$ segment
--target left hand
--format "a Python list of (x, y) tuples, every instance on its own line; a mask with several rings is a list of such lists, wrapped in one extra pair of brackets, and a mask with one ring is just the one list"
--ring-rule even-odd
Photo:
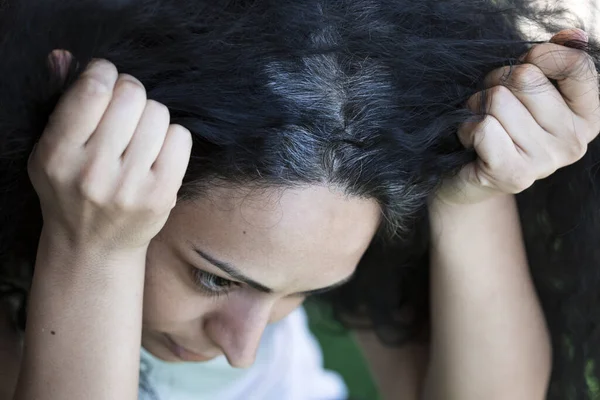
[[(437, 193), (437, 199), (452, 204), (470, 204), (480, 202), (498, 194), (516, 194), (528, 188), (537, 180), (549, 176), (558, 169), (578, 161), (587, 152), (587, 145), (600, 133), (600, 100), (597, 71), (591, 57), (581, 50), (563, 46), (565, 42), (575, 40), (587, 42), (587, 34), (579, 29), (570, 29), (559, 32), (547, 43), (534, 46), (523, 58), (524, 64), (499, 68), (491, 72), (485, 79), (485, 90), (472, 96), (467, 103), (467, 107), (476, 112), (481, 103), (481, 96), (488, 95), (488, 110), (483, 122), (462, 124), (458, 132), (459, 140), (466, 148), (474, 148), (478, 156), (476, 161), (464, 167), (457, 176), (445, 183)], [(556, 80), (558, 88), (551, 84), (550, 79)]]

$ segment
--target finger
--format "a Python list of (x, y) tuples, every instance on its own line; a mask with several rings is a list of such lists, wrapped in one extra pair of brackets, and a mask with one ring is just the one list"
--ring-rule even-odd
[(192, 140), (190, 132), (185, 128), (176, 124), (170, 126), (167, 132), (163, 146), (152, 168), (157, 180), (159, 189), (158, 196), (170, 195), (172, 197), (164, 200), (171, 203), (176, 195), (186, 172), (190, 157), (192, 145)]
[(573, 113), (558, 90), (554, 87), (544, 73), (536, 66), (532, 64), (523, 64), (518, 66), (498, 68), (486, 76), (484, 83), (485, 87), (505, 86), (510, 89), (513, 96), (521, 102), (540, 127), (549, 133), (556, 136), (563, 136), (573, 133), (574, 129), (586, 130), (582, 127), (574, 126)]
[[(481, 103), (481, 97), (485, 95), (488, 99), (488, 107), (487, 114), (493, 116), (512, 140), (516, 148), (525, 155), (531, 157), (535, 157), (544, 154), (550, 134), (540, 126), (526, 107), (509, 89), (504, 86), (494, 86), (483, 92), (479, 92), (470, 98), (467, 103), (467, 107), (475, 112)], [(461, 135), (466, 135), (462, 131)]]
[(125, 74), (121, 74), (116, 82), (112, 99), (101, 120), (96, 130), (92, 135), (86, 145), (87, 148), (117, 158), (121, 157), (128, 145), (135, 131), (146, 106), (146, 93), (144, 87), (140, 81), (129, 75)]
[(152, 166), (159, 154), (163, 146), (166, 134), (169, 128), (170, 118), (168, 107), (150, 99), (146, 104), (146, 106), (135, 132), (123, 156), (124, 169), (128, 170), (134, 168), (147, 172)]
[(512, 139), (505, 130), (501, 123), (493, 116), (487, 115), (483, 121), (475, 126), (476, 127), (466, 134), (470, 136), (467, 140), (472, 143), (472, 146), (476, 152), (479, 160), (486, 165), (489, 171), (493, 171), (497, 174), (502, 172), (502, 169), (506, 167), (505, 163), (510, 159), (520, 154)]
[(440, 190), (445, 196), (460, 202), (475, 202), (488, 197), (492, 192), (507, 191), (502, 181), (513, 167), (510, 161), (515, 159), (519, 155), (512, 140), (495, 117), (488, 114), (482, 122), (472, 124), (463, 130), (461, 142), (470, 143), (470, 147), (474, 148), (478, 156), (476, 160), (462, 168), (456, 178), (446, 181)]
[(444, 197), (449, 198), (453, 201), (460, 204), (469, 203), (476, 203), (487, 198), (492, 194), (498, 192), (498, 189), (493, 186), (485, 186), (481, 182), (488, 183), (492, 182), (488, 179), (481, 180), (479, 176), (483, 176), (479, 168), (479, 163), (476, 161), (466, 165), (462, 168), (454, 179), (444, 182), (441, 191)]
[(473, 141), (474, 137), (473, 131), (478, 128), (478, 125), (482, 122), (472, 121), (474, 122), (469, 121), (462, 123), (459, 127), (457, 131), (457, 135), (459, 140), (463, 146), (467, 149), (472, 149), (474, 146)]
[(529, 51), (524, 59), (526, 63), (534, 64), (549, 78), (556, 80), (558, 88), (570, 109), (576, 114), (586, 119), (595, 118), (600, 106), (600, 100), (598, 86), (598, 74), (594, 63), (591, 57), (583, 51), (569, 48), (553, 43), (547, 43), (535, 46)]
[(471, 173), (468, 177), (473, 185), (506, 193), (516, 193), (531, 185), (536, 171), (532, 171), (531, 164), (515, 146), (514, 143), (501, 124), (495, 117), (487, 115), (480, 129), (474, 131), (475, 138), (473, 140), (475, 150), (478, 156), (472, 167)]
[(46, 130), (42, 138), (61, 145), (73, 147), (80, 147), (84, 145), (97, 127), (112, 97), (112, 92), (118, 76), (116, 67), (110, 62), (103, 60), (93, 60), (86, 70), (69, 90), (63, 95), (54, 111), (50, 117)]

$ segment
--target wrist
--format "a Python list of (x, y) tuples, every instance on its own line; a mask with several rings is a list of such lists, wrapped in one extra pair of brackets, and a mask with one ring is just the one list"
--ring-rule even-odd
[(432, 198), (429, 203), (429, 214), (432, 243), (439, 243), (440, 238), (452, 236), (457, 240), (463, 239), (471, 241), (479, 235), (484, 235), (488, 236), (501, 226), (510, 221), (518, 222), (518, 210), (516, 204), (515, 196), (511, 194), (504, 194), (494, 196), (480, 202), (471, 204), (459, 204), (446, 202), (441, 199)]
[(69, 256), (79, 258), (93, 259), (97, 258), (105, 261), (135, 259), (141, 255), (145, 256), (149, 243), (143, 246), (131, 248), (120, 247), (116, 245), (109, 245), (100, 243), (76, 241), (45, 225), (44, 225), (40, 234), (39, 249), (48, 253), (47, 256)]
[(59, 279), (66, 277), (72, 278), (79, 275), (83, 275), (100, 277), (105, 276), (115, 276), (114, 270), (118, 269), (122, 272), (134, 270), (140, 268), (145, 268), (145, 259), (148, 246), (132, 249), (109, 248), (98, 244), (90, 243), (78, 243), (68, 240), (44, 227), (40, 236), (36, 261), (36, 273), (49, 273)]
[(443, 197), (435, 195), (431, 196), (428, 201), (428, 208), (431, 213), (446, 215), (453, 214), (463, 214), (468, 213), (472, 214), (486, 212), (495, 211), (497, 212), (508, 207), (514, 203), (515, 195), (503, 193), (491, 196), (477, 202), (471, 203), (458, 203), (449, 201)]

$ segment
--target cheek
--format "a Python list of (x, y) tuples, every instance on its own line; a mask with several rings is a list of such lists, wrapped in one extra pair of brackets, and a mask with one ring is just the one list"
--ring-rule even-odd
[(160, 273), (149, 273), (147, 267), (146, 278), (144, 288), (144, 295), (143, 314), (144, 324), (149, 324), (162, 326), (174, 323), (185, 318), (186, 314), (185, 307), (186, 302), (184, 298), (180, 298), (176, 286)]
[(279, 300), (272, 310), (270, 318), (269, 323), (274, 323), (284, 318), (288, 315), (304, 302), (305, 298), (303, 297), (290, 297)]
[(183, 326), (191, 322), (198, 321), (210, 308), (211, 302), (196, 292), (191, 286), (191, 281), (186, 281), (183, 272), (169, 267), (168, 261), (159, 259), (160, 257), (153, 258), (150, 252), (146, 266), (146, 275), (144, 289), (143, 320), (145, 327), (164, 331)]

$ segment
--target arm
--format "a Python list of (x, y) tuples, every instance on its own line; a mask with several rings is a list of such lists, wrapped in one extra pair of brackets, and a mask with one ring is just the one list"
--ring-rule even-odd
[(432, 326), (431, 358), (425, 388), (425, 399), (489, 399), (533, 400), (544, 398), (549, 379), (551, 363), (550, 341), (543, 316), (529, 273), (514, 196), (505, 195), (491, 198), (478, 204), (462, 205), (449, 205), (435, 200), (430, 207), (432, 236), (431, 259)]
[[(598, 83), (598, 74), (590, 57), (582, 51), (565, 47), (561, 43), (583, 47), (588, 38), (585, 32), (576, 29), (561, 31), (546, 44), (535, 46), (525, 55), (523, 65), (503, 67), (491, 72), (485, 79), (486, 92), (476, 93), (466, 104), (475, 113), (480, 113), (481, 97), (486, 95), (488, 107), (485, 119), (480, 123), (463, 124), (458, 131), (458, 138), (465, 147), (475, 149), (478, 158), (445, 183), (430, 204), (431, 248), (432, 339), (428, 371), (424, 386), (425, 398), (429, 400), (442, 399), (544, 399), (550, 373), (551, 354), (549, 337), (529, 274), (514, 194), (527, 189), (531, 184), (580, 159), (600, 130)], [(371, 343), (368, 357), (384, 368), (385, 386), (396, 392), (387, 393), (391, 399), (404, 394), (406, 399), (418, 399), (414, 386), (421, 387), (422, 374), (409, 374), (411, 364), (418, 371), (423, 358), (410, 351), (387, 351)], [(543, 82), (545, 90), (524, 91), (517, 88), (540, 87)], [(396, 378), (388, 372), (391, 367), (399, 371)], [(560, 58), (547, 56), (550, 52), (561, 54)], [(566, 127), (561, 121), (571, 122)]]
[[(486, 91), (475, 94), (466, 104), (475, 113), (479, 112), (483, 95), (489, 100), (485, 119), (479, 124), (464, 124), (457, 132), (464, 147), (475, 149), (478, 159), (464, 168), (439, 191), (430, 205), (431, 231), (432, 349), (425, 397), (429, 399), (544, 399), (550, 373), (550, 342), (540, 308), (530, 279), (515, 199), (511, 194), (520, 193), (538, 180), (549, 176), (558, 169), (578, 161), (586, 152), (588, 143), (597, 137), (600, 127), (600, 97), (598, 93), (598, 75), (593, 61), (583, 50), (588, 35), (579, 29), (559, 31), (549, 42), (535, 46), (522, 58), (525, 64), (493, 70), (485, 79)], [(531, 86), (545, 90), (519, 90)], [(551, 53), (561, 57), (547, 57)]]
[(89, 249), (71, 249), (52, 239), (51, 235), (44, 234), (40, 242), (30, 301), (22, 367), (15, 400), (44, 399), (137, 399), (139, 355), (141, 336), (142, 299), (145, 262), (145, 251), (103, 257), (91, 253)]
[(437, 202), (431, 203), (432, 246), (431, 251), (432, 340), (429, 351), (424, 345), (409, 343), (399, 348), (384, 347), (371, 332), (357, 332), (356, 336), (367, 359), (384, 399), (429, 400), (495, 400), (532, 400), (544, 398), (549, 379), (551, 360), (549, 339), (544, 320), (529, 274), (515, 202), (512, 196), (507, 195), (492, 198), (476, 205), (458, 205), (450, 206)]
[(40, 200), (43, 224), (30, 298), (23, 361), (15, 396), (17, 400), (52, 400), (75, 399), (98, 400), (137, 400), (143, 292), (146, 251), (150, 242), (164, 225), (172, 209), (186, 169), (191, 149), (191, 135), (184, 128), (169, 124), (170, 116), (165, 106), (147, 99), (144, 86), (132, 76), (118, 73), (115, 66), (105, 60), (94, 60), (61, 99), (28, 162), (29, 176)]
[(421, 399), (421, 395), (428, 364), (428, 345), (408, 343), (399, 347), (391, 347), (383, 345), (374, 332), (361, 330), (355, 333), (355, 337), (369, 366), (374, 379), (382, 398), (386, 400), (414, 400)]

